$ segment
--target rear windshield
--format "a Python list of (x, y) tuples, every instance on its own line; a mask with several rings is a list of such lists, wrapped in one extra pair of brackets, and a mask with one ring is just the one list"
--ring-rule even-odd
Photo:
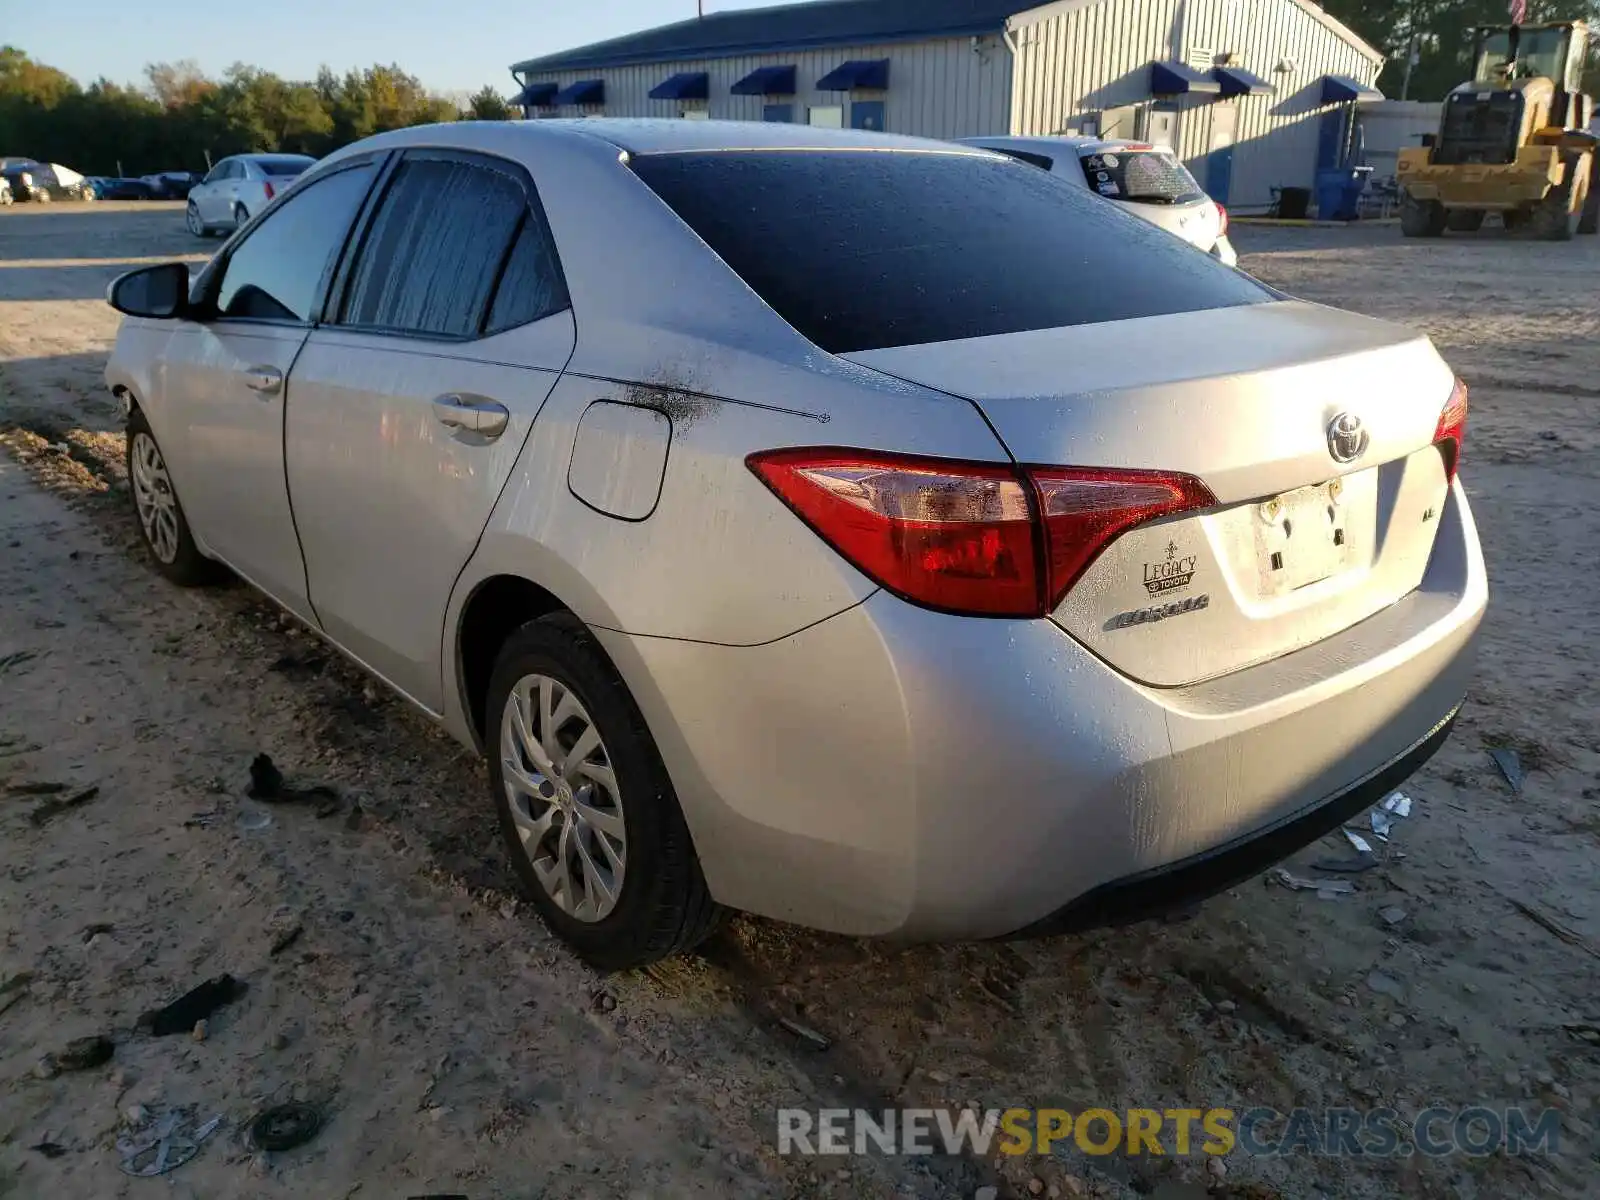
[(1193, 177), (1173, 153), (1163, 150), (1124, 150), (1118, 149), (1086, 155), (1081, 160), (1089, 185), (1101, 195), (1117, 200), (1168, 205), (1192, 202), (1203, 198), (1204, 194)]
[(818, 346), (834, 354), (1248, 304), (1273, 298), (1264, 288), (1159, 229), (1042, 170), (1004, 159), (964, 154), (850, 151), (755, 151), (643, 155), (631, 159), (632, 169), (774, 310)]
[(267, 174), (276, 177), (296, 177), (312, 166), (315, 160), (308, 158), (267, 158), (263, 157), (252, 160)]

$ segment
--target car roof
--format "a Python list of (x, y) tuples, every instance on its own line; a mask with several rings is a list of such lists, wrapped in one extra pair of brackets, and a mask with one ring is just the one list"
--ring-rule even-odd
[(1091, 136), (1077, 135), (1040, 136), (999, 136), (962, 139), (960, 144), (976, 146), (998, 147), (1059, 153), (1064, 149), (1071, 149), (1081, 155), (1110, 150), (1166, 150), (1170, 148), (1130, 139), (1103, 139)]
[(413, 127), (380, 134), (346, 148), (340, 154), (381, 147), (479, 145), (488, 137), (509, 151), (556, 139), (592, 145), (598, 141), (632, 154), (773, 150), (864, 150), (978, 154), (978, 149), (944, 141), (865, 131), (826, 128), (787, 123), (637, 118), (565, 118), (498, 122), (469, 122)]

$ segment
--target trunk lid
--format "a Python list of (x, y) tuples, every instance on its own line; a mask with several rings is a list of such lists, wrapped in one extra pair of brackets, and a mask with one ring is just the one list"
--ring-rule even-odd
[[(1220, 503), (1213, 509), (1143, 525), (1121, 536), (1099, 556), (1058, 606), (1052, 618), (1113, 665), (1149, 685), (1178, 686), (1226, 674), (1330, 637), (1413, 591), (1425, 572), (1448, 488), (1442, 458), (1431, 443), (1454, 377), (1425, 338), (1395, 326), (1320, 306), (1290, 301), (850, 354), (853, 362), (976, 401), (1018, 461), (1033, 464), (1182, 471), (1204, 481)], [(1351, 462), (1337, 460), (1331, 426), (1340, 419), (1360, 422)]]

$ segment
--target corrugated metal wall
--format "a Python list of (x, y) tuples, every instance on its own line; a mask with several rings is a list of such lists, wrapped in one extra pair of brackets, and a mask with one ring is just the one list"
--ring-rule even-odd
[[(804, 124), (811, 106), (841, 106), (845, 126), (850, 124), (851, 93), (816, 91), (816, 82), (848, 60), (890, 59), (889, 89), (883, 93), (857, 93), (855, 99), (881, 99), (886, 103), (885, 122), (888, 132), (936, 138), (953, 138), (1005, 132), (1010, 118), (1012, 63), (1001, 37), (979, 37), (976, 50), (970, 38), (933, 40), (646, 65), (532, 75), (531, 82), (553, 81), (564, 87), (581, 79), (605, 79), (606, 99), (603, 115), (626, 117), (677, 117), (683, 104), (649, 99), (649, 91), (678, 72), (706, 71), (710, 78), (710, 118), (761, 121), (765, 103), (794, 103), (794, 120)], [(797, 96), (768, 98), (731, 95), (729, 87), (758, 67), (794, 64), (797, 68)], [(555, 115), (576, 116), (579, 110), (566, 108)]]
[[(1274, 186), (1311, 186), (1315, 173), (1321, 115), (1319, 80), (1327, 73), (1346, 75), (1371, 85), (1380, 66), (1292, 0), (1101, 0), (1097, 3), (1055, 5), (1019, 16), (1011, 129), (1020, 135), (1077, 131), (1079, 116), (1119, 106), (1150, 104), (1148, 65), (1155, 59), (1204, 63), (1207, 50), (1274, 83), (1277, 94), (1219, 102), (1237, 108), (1229, 207), (1246, 211), (1267, 207)], [(1198, 97), (1179, 101), (1177, 149), (1203, 184), (1213, 130), (1213, 100)], [(1294, 61), (1290, 72), (1276, 69), (1286, 58)]]

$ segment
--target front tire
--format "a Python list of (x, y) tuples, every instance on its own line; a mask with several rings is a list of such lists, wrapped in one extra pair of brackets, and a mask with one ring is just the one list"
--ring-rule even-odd
[(185, 587), (201, 586), (218, 581), (225, 574), (220, 565), (202, 555), (195, 543), (160, 448), (142, 411), (135, 408), (128, 421), (126, 460), (129, 484), (136, 520), (144, 543), (160, 572), (172, 582)]
[(527, 623), (505, 642), (492, 675), (486, 709), (490, 780), (509, 857), (547, 925), (593, 967), (607, 972), (639, 967), (693, 948), (714, 930), (722, 912), (710, 896), (669, 777), (636, 704), (591, 632), (572, 614), (558, 613)]
[(1403, 194), (1400, 213), (1402, 233), (1404, 237), (1440, 237), (1444, 231), (1448, 217), (1446, 208), (1437, 201), (1422, 201), (1414, 198), (1407, 192)]
[(203, 223), (198, 206), (191, 200), (186, 207), (185, 224), (191, 235), (200, 238), (206, 238), (210, 236), (210, 229)]

